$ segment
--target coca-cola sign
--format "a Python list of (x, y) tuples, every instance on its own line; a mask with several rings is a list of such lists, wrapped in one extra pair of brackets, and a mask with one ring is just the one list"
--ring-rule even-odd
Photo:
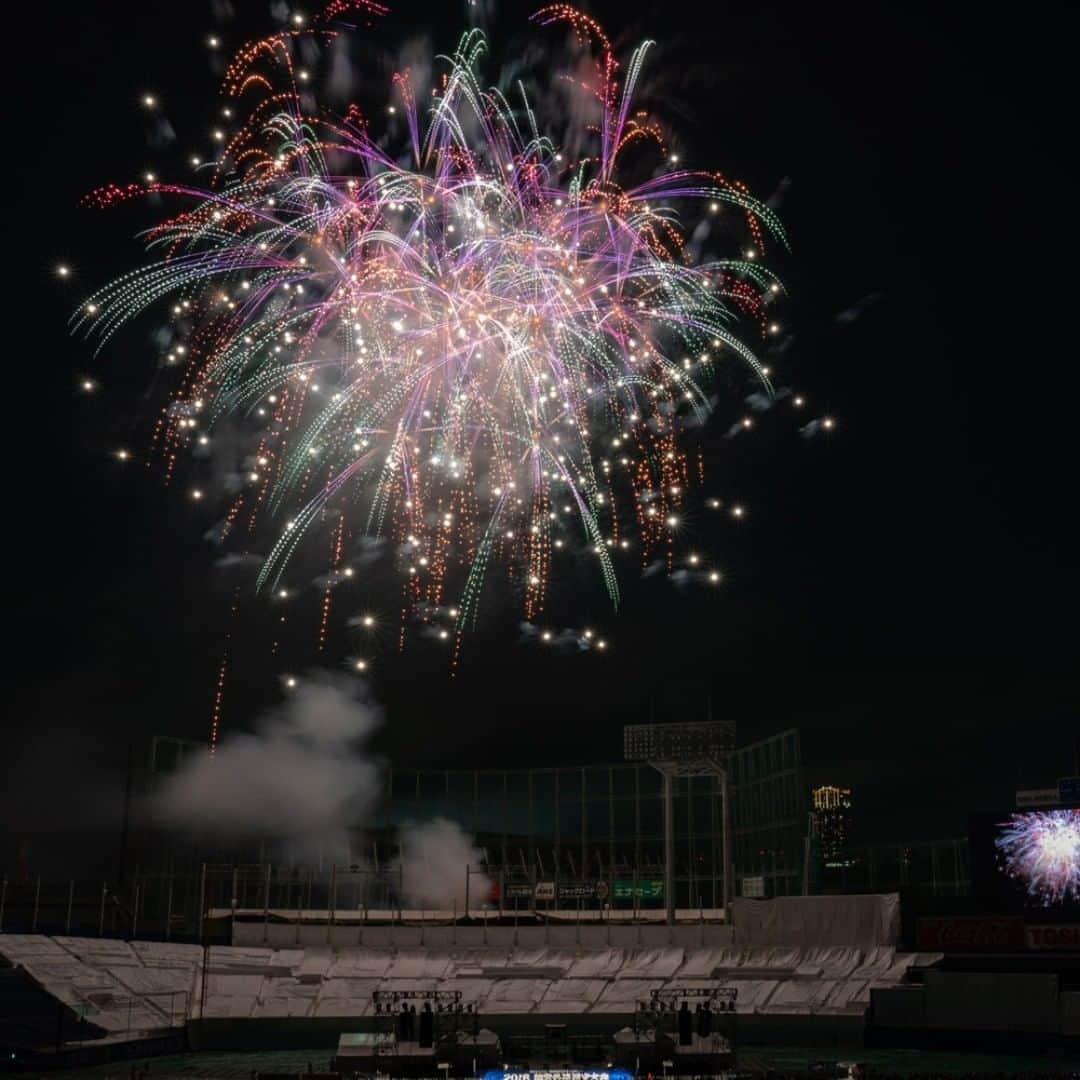
[(919, 950), (948, 952), (957, 951), (989, 952), (1019, 949), (1025, 948), (1024, 920), (1020, 917), (1004, 916), (957, 916), (919, 919), (917, 930), (917, 946)]

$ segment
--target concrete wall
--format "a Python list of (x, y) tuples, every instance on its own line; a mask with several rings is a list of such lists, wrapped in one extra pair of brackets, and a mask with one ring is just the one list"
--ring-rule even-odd
[(274, 948), (307, 947), (331, 945), (336, 947), (359, 946), (374, 948), (488, 948), (499, 949), (557, 947), (561, 948), (720, 947), (731, 945), (734, 941), (732, 928), (707, 922), (693, 925), (555, 924), (521, 926), (447, 925), (337, 925), (238, 921), (233, 924), (231, 941), (234, 946), (268, 946)]
[(1056, 1033), (1060, 1030), (1059, 984), (1056, 974), (928, 971), (925, 978), (926, 1008), (926, 1025), (930, 1028), (964, 1030), (1001, 1030), (1021, 1032)]

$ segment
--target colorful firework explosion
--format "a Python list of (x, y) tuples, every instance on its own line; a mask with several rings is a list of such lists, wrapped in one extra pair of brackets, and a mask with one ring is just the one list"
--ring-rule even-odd
[[(179, 368), (175, 395), (158, 422), (154, 442), (171, 478), (182, 451), (209, 449), (222, 423), (244, 424), (252, 445), (220, 530), (221, 538), (276, 523), (258, 583), (282, 596), (289, 565), (316, 532), (329, 538), (330, 559), (319, 636), (325, 641), (331, 586), (362, 572), (348, 554), (366, 536), (387, 540), (404, 590), (402, 641), (408, 616), (440, 622), (458, 657), (463, 629), (475, 623), (483, 586), (500, 569), (499, 592), (511, 591), (528, 621), (542, 613), (559, 557), (594, 559), (613, 604), (620, 599), (615, 557), (672, 561), (691, 485), (701, 480), (703, 465), (688, 458), (681, 433), (708, 413), (710, 385), (720, 364), (742, 364), (769, 393), (768, 373), (739, 331), (745, 324), (763, 338), (780, 330), (766, 312), (783, 287), (763, 262), (767, 239), (783, 247), (784, 231), (772, 210), (722, 174), (681, 167), (656, 122), (633, 104), (649, 41), (635, 50), (622, 76), (611, 43), (594, 20), (562, 4), (534, 15), (537, 25), (568, 24), (590, 60), (563, 84), (588, 102), (592, 116), (571, 141), (587, 148), (572, 155), (542, 129), (523, 86), (485, 90), (478, 71), (488, 43), (478, 30), (467, 31), (428, 95), (405, 70), (394, 76), (384, 135), (377, 139), (358, 105), (336, 116), (314, 103), (312, 74), (299, 61), (305, 41), (323, 47), (347, 32), (343, 17), (385, 13), (371, 0), (336, 0), (309, 26), (297, 15), (289, 28), (241, 48), (224, 72), (223, 93), (232, 100), (213, 162), (192, 164), (209, 178), (204, 188), (157, 179), (99, 189), (87, 201), (102, 206), (147, 193), (191, 203), (148, 231), (149, 248), (161, 258), (100, 288), (74, 315), (75, 328), (106, 344), (126, 322), (158, 304), (171, 305), (166, 363)], [(732, 255), (702, 260), (686, 241), (687, 223), (718, 222), (721, 212), (736, 219)], [(699, 572), (716, 584), (719, 572), (704, 565)], [(189, 492), (197, 500), (214, 493), (200, 485)]]
[(1029, 897), (1047, 904), (1056, 904), (1071, 900), (1080, 900), (1080, 809), (1060, 809), (1011, 814), (1008, 820), (999, 826), (1000, 832), (994, 842), (1003, 871), (1022, 885)]

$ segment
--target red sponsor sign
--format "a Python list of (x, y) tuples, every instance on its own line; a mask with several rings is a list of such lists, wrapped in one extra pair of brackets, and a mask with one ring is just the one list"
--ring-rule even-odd
[(966, 951), (989, 952), (1025, 948), (1024, 922), (1022, 918), (1007, 916), (958, 916), (919, 919), (917, 930), (917, 946), (920, 951)]
[(1036, 925), (1028, 925), (1026, 929), (1027, 947), (1034, 950), (1080, 951), (1080, 924)]

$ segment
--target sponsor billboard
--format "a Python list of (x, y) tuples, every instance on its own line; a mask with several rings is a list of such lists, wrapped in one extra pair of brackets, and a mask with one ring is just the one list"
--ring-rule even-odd
[(944, 952), (968, 951), (975, 952), (991, 952), (1021, 950), (1025, 947), (1024, 920), (1018, 916), (954, 916), (954, 917), (920, 918), (917, 925), (917, 947), (919, 951)]
[(766, 897), (765, 878), (761, 875), (755, 876), (747, 876), (742, 878), (741, 887), (741, 897), (746, 898), (762, 899)]
[(1056, 786), (1052, 788), (1026, 789), (1016, 791), (1016, 803), (1017, 807), (1050, 806), (1057, 805), (1060, 801), (1059, 790)]
[(569, 1068), (565, 1069), (517, 1070), (498, 1069), (486, 1071), (483, 1075), (483, 1080), (632, 1080), (630, 1071), (620, 1069), (594, 1069)]
[(532, 883), (505, 883), (503, 889), (503, 897), (507, 900), (531, 900), (534, 892)]
[(559, 899), (592, 899), (596, 893), (596, 886), (594, 882), (560, 882), (558, 888)]
[(615, 899), (637, 899), (660, 900), (664, 899), (664, 884), (662, 879), (649, 879), (645, 880), (615, 880), (612, 884), (613, 895)]
[(1080, 923), (1069, 924), (1031, 925), (1026, 926), (1026, 941), (1028, 949), (1043, 951), (1080, 951)]

